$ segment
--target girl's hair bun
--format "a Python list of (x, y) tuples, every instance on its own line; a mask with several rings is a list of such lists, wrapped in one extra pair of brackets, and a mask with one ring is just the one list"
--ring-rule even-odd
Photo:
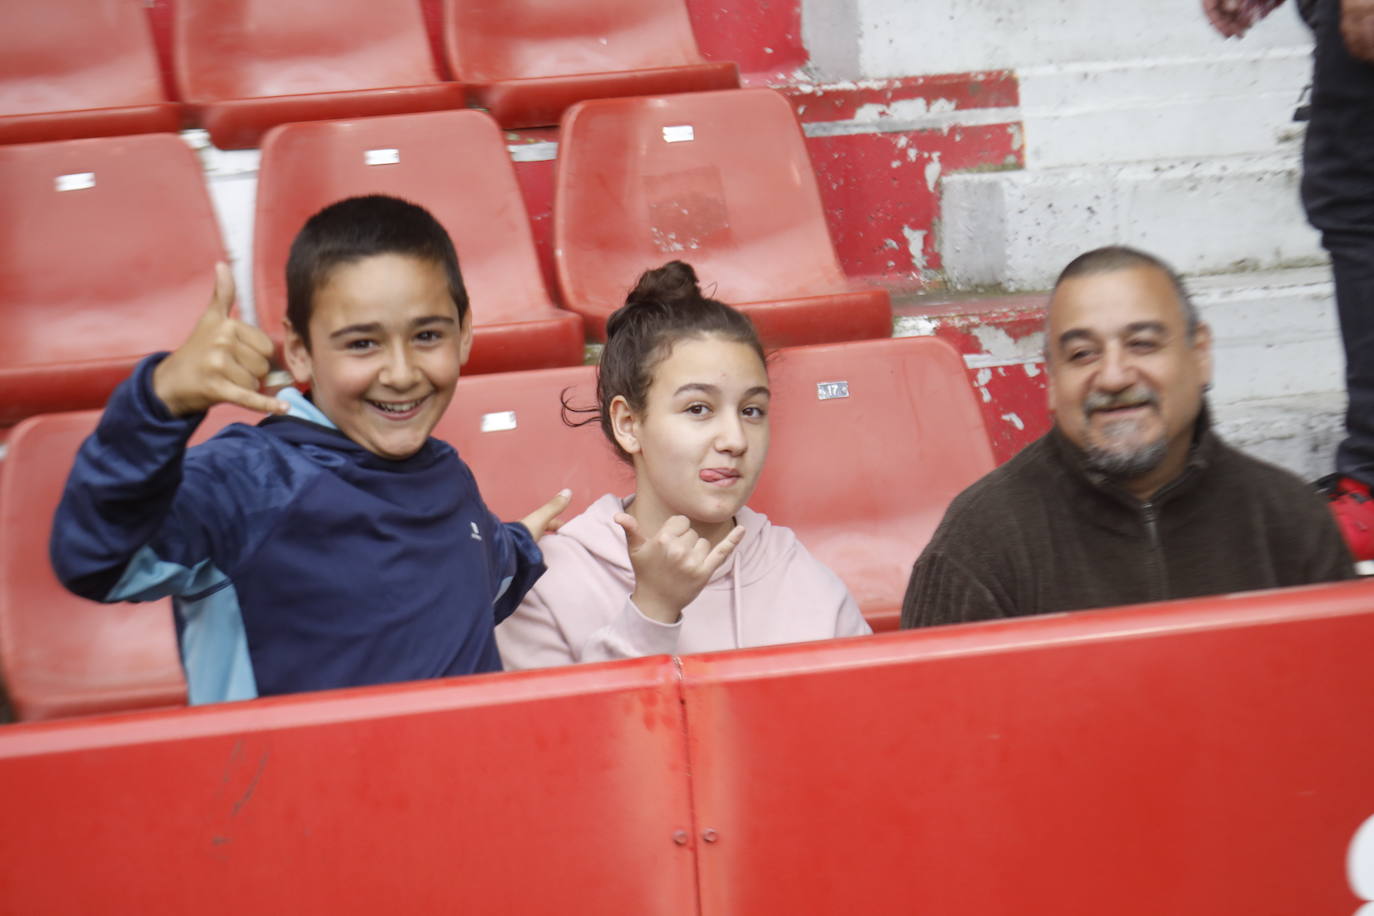
[(636, 285), (626, 298), (626, 305), (630, 306), (654, 303), (666, 306), (699, 301), (701, 296), (698, 280), (694, 270), (690, 265), (680, 260), (674, 260), (658, 268), (646, 271), (640, 277)]

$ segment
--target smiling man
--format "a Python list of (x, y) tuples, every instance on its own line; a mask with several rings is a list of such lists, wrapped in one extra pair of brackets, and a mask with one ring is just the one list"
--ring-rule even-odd
[(1107, 247), (1080, 255), (1061, 272), (1050, 301), (1045, 344), (1053, 429), (956, 498), (912, 572), (902, 611), (903, 628), (1126, 604), (1345, 579), (1354, 575), (1349, 554), (1322, 500), (1296, 476), (1231, 449), (1212, 433), (1204, 396), (1212, 375), (1211, 331), (1200, 320), (1176, 273), (1159, 259), (1131, 248)]

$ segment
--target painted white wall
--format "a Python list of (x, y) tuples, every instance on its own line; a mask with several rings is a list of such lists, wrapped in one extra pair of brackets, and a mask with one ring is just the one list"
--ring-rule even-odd
[(1292, 151), (1301, 131), (1291, 120), (1310, 71), (1311, 36), (1291, 3), (1277, 10), (1242, 40), (1225, 40), (1208, 25), (1198, 0), (1138, 0), (1109, 4), (1094, 0), (949, 0), (940, 3), (911, 0), (803, 0), (803, 28), (814, 78), (823, 82), (993, 70), (1014, 70), (1020, 85), (1022, 120), (1026, 128), (1026, 164), (1028, 169)]
[[(1268, 49), (1310, 45), (1310, 38), (1292, 3), (1276, 11), (1241, 42), (1227, 42), (1213, 31), (1202, 14), (1200, 0), (1025, 0), (847, 0), (855, 4), (859, 38), (859, 69), (864, 77), (879, 78), (913, 74), (945, 73), (1151, 58), (1212, 57), (1244, 48), (1244, 54)], [(808, 0), (803, 15), (817, 15), (830, 0)]]

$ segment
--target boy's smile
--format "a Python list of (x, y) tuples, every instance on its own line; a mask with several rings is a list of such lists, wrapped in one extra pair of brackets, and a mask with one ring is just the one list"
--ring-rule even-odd
[(315, 405), (351, 439), (381, 457), (400, 461), (419, 451), (448, 405), (472, 342), (470, 316), (460, 322), (442, 265), (405, 255), (383, 254), (336, 266), (314, 293), (309, 329), (311, 347), (288, 326), (285, 349), (287, 362), (296, 381), (310, 384)]

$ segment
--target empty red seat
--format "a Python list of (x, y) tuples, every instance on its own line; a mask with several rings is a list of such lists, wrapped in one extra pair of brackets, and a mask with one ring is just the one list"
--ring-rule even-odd
[(767, 343), (778, 346), (891, 336), (891, 308), (885, 289), (856, 289), (844, 275), (836, 257), (801, 130), (788, 102), (773, 90), (759, 89), (581, 102), (568, 111), (563, 122), (557, 170), (554, 216), (556, 266), (565, 306), (583, 314), (593, 334), (604, 338), (605, 323), (641, 272), (677, 257), (692, 263), (708, 292), (750, 315)]
[(765, 471), (750, 504), (776, 522), (793, 528), (809, 550), (843, 578), (867, 619), (878, 630), (896, 629), (911, 566), (933, 533), (952, 498), (995, 466), (979, 409), (960, 357), (951, 346), (931, 336), (852, 342), (782, 350), (770, 364), (772, 442)]
[(465, 374), (581, 364), (585, 340), (580, 316), (552, 305), (543, 282), (525, 209), (504, 140), (494, 121), (480, 112), (460, 111), (293, 124), (274, 129), (263, 141), (254, 242), (255, 305), (260, 324), (279, 339), (286, 305), (284, 268), (293, 238), (310, 215), (329, 203), (357, 194), (384, 193), (413, 201), (429, 209), (453, 237), (476, 323), (474, 346)]
[[(0, 472), (0, 671), (18, 720), (48, 719), (133, 709), (185, 705), (186, 688), (180, 663), (170, 602), (102, 605), (70, 594), (56, 578), (47, 553), (53, 517), (78, 447), (99, 421), (99, 411), (83, 411), (32, 417), (14, 429)], [(193, 441), (202, 441), (232, 421), (254, 423), (262, 417), (236, 407), (218, 407), (202, 423)]]
[(0, 347), (0, 425), (11, 424), (31, 414), (99, 406), (142, 355), (181, 344), (205, 307), (214, 285), (214, 264), (226, 256), (198, 159), (175, 134), (150, 134), (0, 147), (0, 208), (6, 224), (0, 232), (0, 311), (4, 324)]
[(439, 82), (418, 2), (411, 0), (177, 0), (174, 10), (173, 55), (179, 93), (219, 148), (252, 147), (267, 128), (288, 122), (462, 107), (464, 96), (460, 85)]
[(180, 111), (164, 94), (146, 11), (138, 0), (63, 0), (49, 3), (11, 2), (0, 4), (0, 143), (17, 143), (178, 130)]
[(683, 0), (580, 0), (553, 4), (545, 0), (445, 0), (444, 36), (449, 65), (456, 79), (468, 87), (474, 102), (488, 109), (505, 128), (556, 124), (566, 107), (585, 99), (735, 88), (739, 85), (738, 69), (733, 62), (709, 62), (700, 55)]
[(463, 459), (472, 469), (486, 505), (505, 521), (517, 521), (567, 487), (573, 491), (572, 503), (561, 517), (568, 520), (606, 492), (627, 495), (634, 490), (633, 471), (619, 460), (596, 424), (575, 428), (563, 423), (561, 397), (578, 407), (595, 406), (595, 369), (587, 365), (558, 369), (461, 378), (452, 403), (432, 434), (454, 445)]

